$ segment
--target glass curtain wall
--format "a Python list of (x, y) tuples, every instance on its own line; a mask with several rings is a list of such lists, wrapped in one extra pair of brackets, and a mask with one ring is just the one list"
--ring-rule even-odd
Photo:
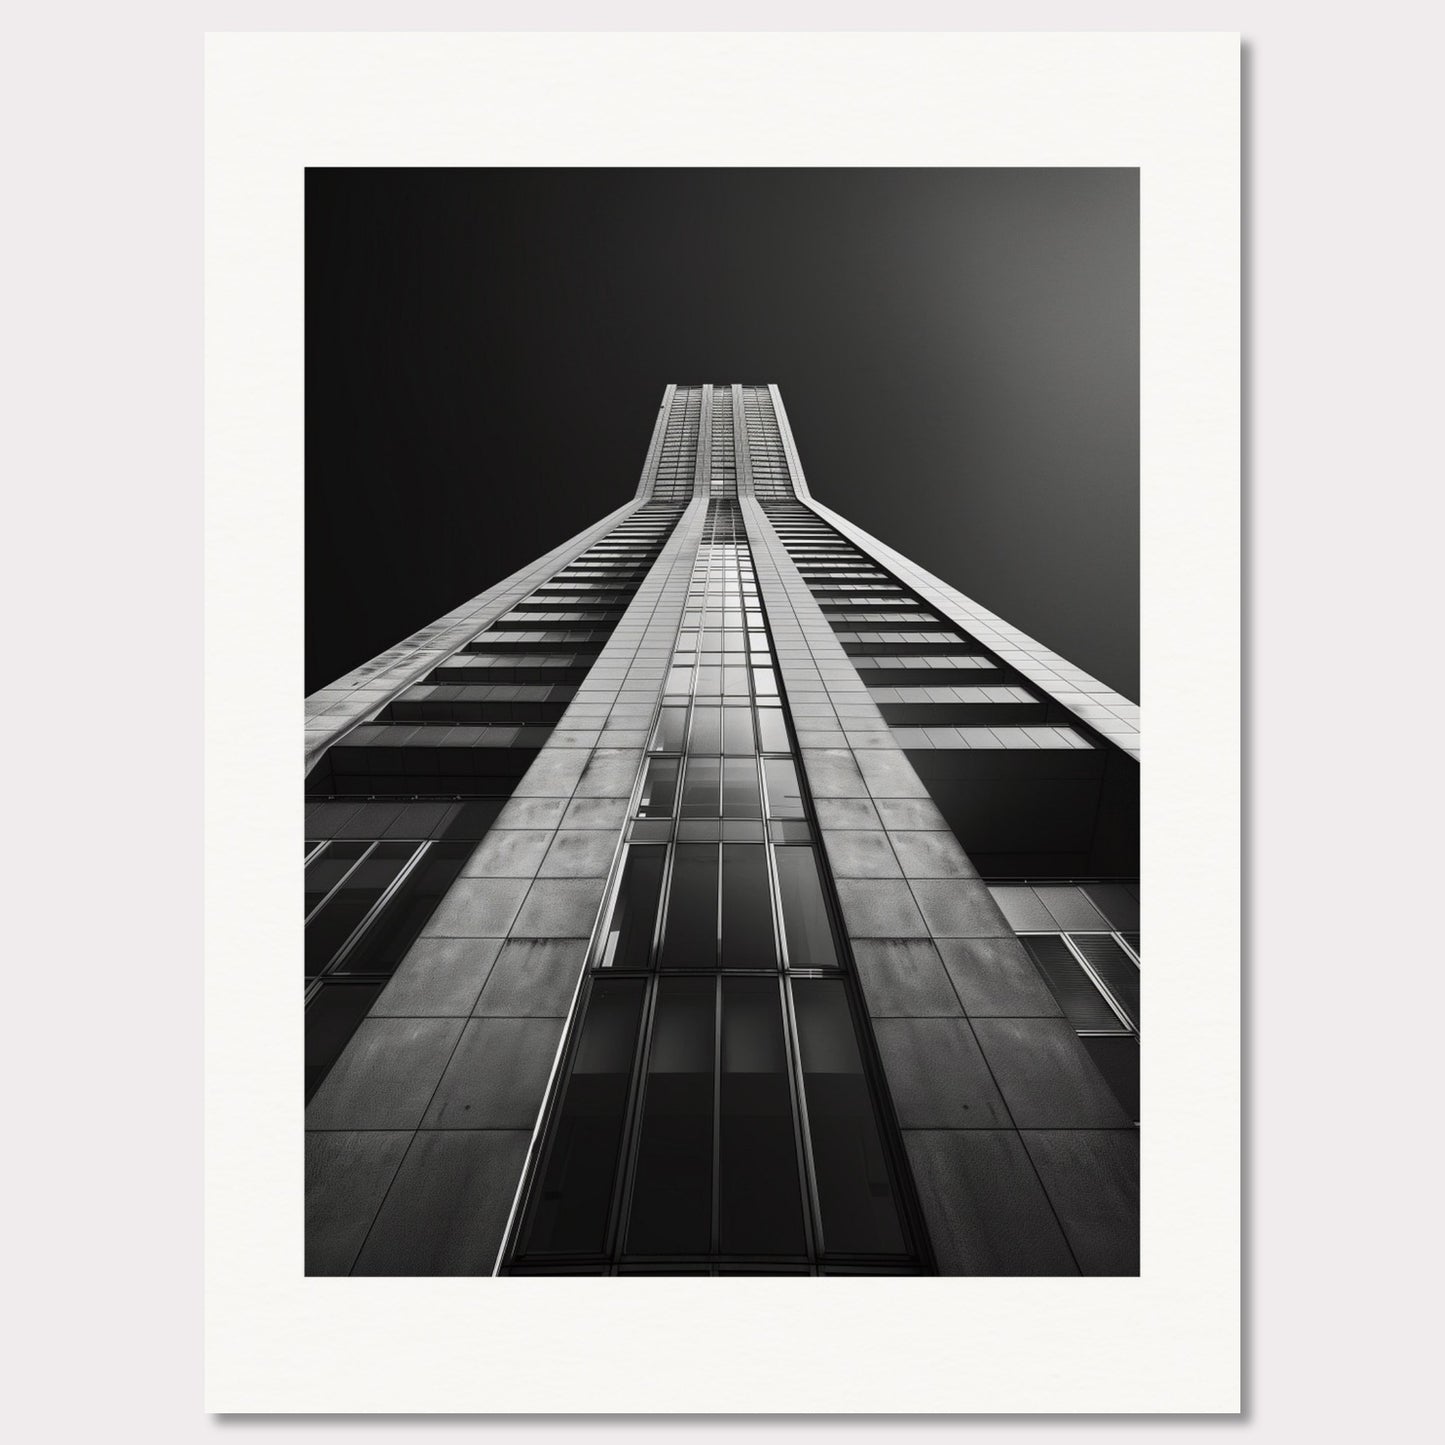
[(573, 1018), (569, 1041), (509, 1255), (510, 1272), (611, 1273), (914, 1273), (924, 1269), (896, 1144), (881, 1110), (822, 862), (737, 502), (713, 501), (613, 887)]

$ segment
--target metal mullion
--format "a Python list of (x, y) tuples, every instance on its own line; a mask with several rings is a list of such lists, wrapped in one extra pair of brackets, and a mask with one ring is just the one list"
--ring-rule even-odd
[(627, 1225), (629, 1221), (641, 1135), (642, 1113), (646, 1096), (646, 1081), (659, 987), (659, 975), (654, 971), (645, 981), (645, 991), (633, 1066), (633, 1076), (624, 1117), (624, 1125), (605, 1241), (605, 1254), (610, 1261), (620, 1261), (625, 1251)]
[[(327, 893), (305, 917), (304, 922), (309, 923), (326, 905), (359, 865), (368, 858), (379, 840), (373, 840), (367, 844), (361, 853)], [(328, 841), (328, 847), (330, 842), (349, 841), (332, 839)]]
[(807, 1112), (800, 1046), (798, 1041), (791, 986), (788, 975), (779, 972), (778, 983), (782, 1000), (785, 1041), (789, 1058), (788, 1074), (793, 1108), (796, 1155), (807, 1205), (804, 1209), (805, 1243), (808, 1262), (814, 1266), (818, 1263), (824, 1244), (821, 1208), (816, 1186), (816, 1174)]

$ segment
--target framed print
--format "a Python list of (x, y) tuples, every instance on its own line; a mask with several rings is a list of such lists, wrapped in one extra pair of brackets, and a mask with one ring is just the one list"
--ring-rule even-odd
[(207, 52), (208, 942), (207, 946), (207, 1408), (225, 1412), (911, 1413), (1237, 1412), (1239, 1397), (1239, 40), (1231, 34), (466, 34), (212, 35)]

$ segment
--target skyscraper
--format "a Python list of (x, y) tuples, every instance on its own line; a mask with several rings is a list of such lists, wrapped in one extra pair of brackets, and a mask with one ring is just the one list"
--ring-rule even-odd
[(1137, 1272), (1139, 985), (1138, 708), (811, 498), (776, 387), (732, 384), (667, 387), (634, 499), (525, 569), (308, 699), (306, 852), (307, 1272), (331, 1274), (1129, 1274)]

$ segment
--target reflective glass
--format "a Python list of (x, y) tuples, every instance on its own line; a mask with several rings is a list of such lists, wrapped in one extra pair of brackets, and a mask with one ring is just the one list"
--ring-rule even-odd
[(308, 976), (320, 973), (394, 880), (419, 846), (413, 842), (379, 842), (351, 872), (307, 924), (305, 932), (306, 971)]
[(672, 757), (659, 757), (649, 760), (644, 776), (637, 808), (637, 815), (647, 817), (670, 817), (674, 810), (680, 764), (679, 759)]
[(811, 847), (786, 846), (775, 849), (780, 896), (789, 966), (793, 968), (831, 968), (837, 966), (837, 958), (814, 851)]
[(658, 847), (634, 847), (628, 851), (613, 911), (602, 945), (599, 966), (621, 969), (642, 969), (648, 966), (658, 912), (666, 849)]
[(726, 843), (722, 851), (722, 967), (733, 969), (775, 969), (777, 962), (766, 847), (744, 843)]
[(791, 758), (770, 758), (763, 760), (764, 781), (768, 803), (768, 814), (770, 818), (801, 818), (805, 816), (801, 788), (796, 765)]
[(789, 753), (791, 749), (782, 712), (778, 707), (760, 707), (757, 712), (758, 727), (762, 752)]
[(715, 817), (719, 815), (720, 802), (721, 760), (717, 758), (688, 756), (681, 806), (682, 817)]
[(800, 1179), (778, 985), (770, 978), (723, 976), (722, 999), (719, 1147), (719, 1247), (724, 1254), (799, 1255), (805, 1251)]
[(721, 751), (721, 709), (716, 706), (698, 705), (694, 710), (688, 748), (689, 753), (716, 753)]
[(746, 707), (729, 706), (724, 709), (723, 734), (723, 751), (732, 754), (752, 754), (755, 750), (751, 708)]
[(664, 968), (713, 968), (716, 960), (718, 870), (719, 849), (717, 844), (680, 843), (675, 846), (665, 934), (660, 961)]
[(795, 979), (792, 988), (824, 1248), (828, 1254), (893, 1254), (905, 1252), (904, 1236), (882, 1140), (842, 979)]
[(659, 980), (651, 1035), (626, 1248), (632, 1254), (704, 1254), (711, 1251), (714, 1109), (715, 979), (664, 977)]
[(651, 743), (651, 750), (657, 752), (678, 752), (682, 750), (686, 727), (687, 711), (686, 707), (663, 707), (660, 712), (658, 721)]
[(728, 757), (722, 760), (722, 813), (725, 818), (761, 818), (761, 808), (757, 768), (753, 756), (743, 757)]
[(645, 985), (644, 980), (608, 978), (592, 981), (585, 1017), (552, 1130), (551, 1145), (539, 1180), (534, 1185), (522, 1236), (521, 1254), (599, 1254), (604, 1248)]
[(318, 855), (305, 867), (305, 915), (309, 915), (367, 849), (367, 842), (329, 842)]

